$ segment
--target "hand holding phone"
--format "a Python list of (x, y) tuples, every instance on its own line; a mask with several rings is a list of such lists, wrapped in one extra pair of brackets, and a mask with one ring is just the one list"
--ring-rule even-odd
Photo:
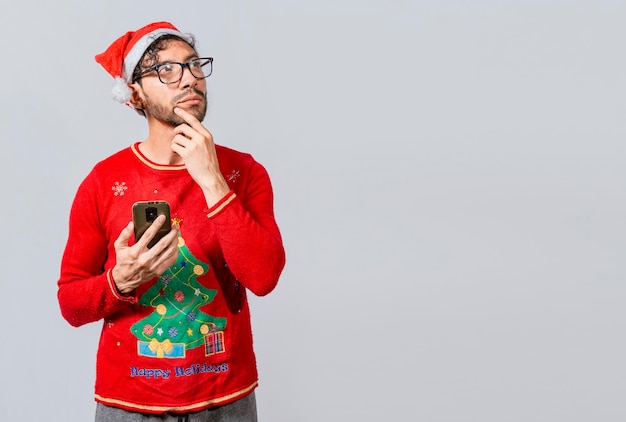
[(147, 246), (149, 249), (156, 244), (159, 240), (170, 232), (171, 228), (171, 220), (169, 203), (165, 201), (140, 201), (133, 204), (132, 210), (133, 222), (134, 226), (135, 240), (138, 241), (159, 215), (165, 215), (165, 221), (154, 236), (149, 242)]

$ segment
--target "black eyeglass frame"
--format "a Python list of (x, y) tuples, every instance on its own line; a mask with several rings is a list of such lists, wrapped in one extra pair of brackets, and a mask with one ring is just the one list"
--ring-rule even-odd
[[(197, 79), (205, 79), (211, 76), (213, 68), (213, 57), (202, 57), (198, 58), (195, 58), (185, 63), (176, 62), (170, 61), (158, 64), (142, 71), (133, 81), (134, 82), (143, 77), (147, 74), (151, 72), (156, 71), (157, 76), (160, 82), (164, 84), (172, 84), (177, 83), (181, 80), (184, 73), (185, 68), (189, 69), (191, 74)], [(159, 71), (160, 68), (165, 65), (171, 65), (176, 64), (181, 66), (181, 70), (180, 77), (176, 81), (168, 82), (164, 82), (161, 78)], [(191, 68), (191, 63), (201, 61), (200, 67), (202, 68), (208, 64), (210, 65), (208, 73), (204, 77), (199, 77), (195, 75)]]

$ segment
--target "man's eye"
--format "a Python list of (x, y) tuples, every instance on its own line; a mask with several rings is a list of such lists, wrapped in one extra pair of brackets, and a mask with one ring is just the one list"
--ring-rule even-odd
[(159, 72), (162, 73), (170, 73), (174, 71), (174, 65), (170, 63), (168, 63), (161, 65), (159, 68)]

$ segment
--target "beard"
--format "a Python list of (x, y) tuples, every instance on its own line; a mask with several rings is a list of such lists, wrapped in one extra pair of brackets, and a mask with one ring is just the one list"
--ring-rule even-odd
[(177, 102), (193, 93), (202, 97), (203, 101), (199, 104), (184, 109), (191, 114), (201, 122), (202, 122), (206, 114), (207, 106), (206, 95), (202, 91), (195, 89), (190, 89), (189, 91), (181, 94), (173, 98), (171, 105), (163, 105), (152, 102), (150, 98), (146, 96), (146, 100), (145, 111), (154, 118), (159, 121), (170, 125), (174, 127), (184, 123), (186, 123), (181, 117), (174, 113), (173, 109), (175, 108)]

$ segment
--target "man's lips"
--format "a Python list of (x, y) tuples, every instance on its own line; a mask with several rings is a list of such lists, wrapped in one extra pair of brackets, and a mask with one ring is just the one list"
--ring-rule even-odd
[(203, 102), (203, 98), (199, 96), (195, 95), (194, 95), (187, 97), (177, 102), (177, 105), (194, 105), (199, 104)]

